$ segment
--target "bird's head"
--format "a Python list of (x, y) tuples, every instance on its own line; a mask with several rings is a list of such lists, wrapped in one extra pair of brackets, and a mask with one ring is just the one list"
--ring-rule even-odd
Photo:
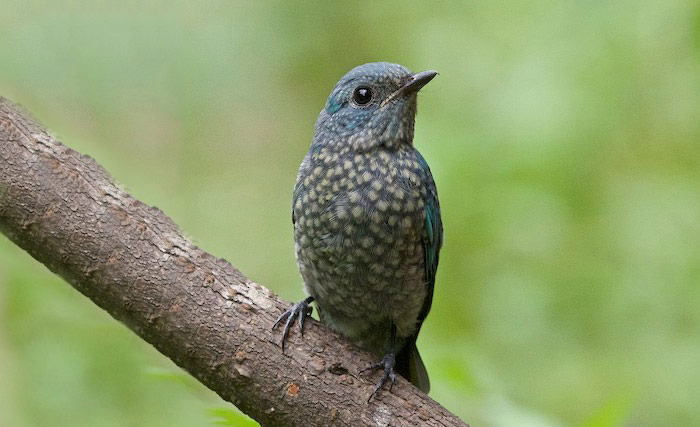
[(414, 74), (401, 65), (383, 62), (360, 65), (344, 75), (335, 86), (317, 120), (314, 137), (314, 145), (331, 146), (335, 149), (356, 152), (366, 151), (381, 145), (395, 147), (401, 144), (412, 144), (416, 109), (417, 92), (437, 75), (436, 71), (426, 71)]

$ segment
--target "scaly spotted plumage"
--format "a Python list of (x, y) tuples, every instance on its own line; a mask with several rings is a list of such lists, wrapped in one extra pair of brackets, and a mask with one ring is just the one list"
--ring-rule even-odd
[(430, 310), (440, 247), (442, 243), (442, 225), (436, 187), (426, 161), (413, 146), (413, 138), (417, 91), (437, 74), (432, 71), (413, 74), (401, 65), (386, 63), (371, 63), (354, 68), (337, 83), (317, 121), (312, 145), (300, 167), (293, 195), (293, 219), (297, 261), (309, 297), (282, 315), (278, 321), (286, 320), (283, 345), (291, 322), (298, 317), (300, 325), (310, 311), (308, 304), (315, 299), (323, 322), (383, 359), (375, 368), (384, 368), (384, 373), (374, 393), (389, 379), (394, 380), (394, 368), (427, 393), (429, 386), (428, 377), (415, 345), (420, 326)]

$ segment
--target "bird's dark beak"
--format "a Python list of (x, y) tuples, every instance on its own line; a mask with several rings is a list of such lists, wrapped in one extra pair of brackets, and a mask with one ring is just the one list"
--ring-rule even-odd
[(439, 72), (432, 70), (428, 70), (412, 75), (404, 85), (396, 91), (391, 94), (380, 103), (380, 108), (382, 108), (401, 95), (405, 95), (419, 91), (424, 86), (434, 78)]
[(419, 91), (419, 90), (433, 79), (439, 72), (432, 70), (428, 70), (412, 75), (409, 81), (405, 85), (401, 87), (400, 91), (402, 94), (406, 94)]

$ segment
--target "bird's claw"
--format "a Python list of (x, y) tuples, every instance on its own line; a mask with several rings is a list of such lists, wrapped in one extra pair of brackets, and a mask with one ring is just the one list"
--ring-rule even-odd
[(394, 354), (390, 353), (383, 357), (383, 359), (378, 363), (370, 366), (360, 371), (359, 374), (369, 371), (373, 371), (379, 369), (383, 369), (383, 373), (374, 390), (367, 400), (369, 403), (371, 400), (389, 379), (390, 381), (389, 391), (391, 391), (396, 380), (396, 375), (394, 371), (395, 359)]
[(285, 321), (283, 329), (282, 338), (280, 344), (284, 353), (286, 339), (287, 339), (291, 325), (296, 318), (300, 333), (303, 337), (303, 327), (305, 318), (312, 314), (313, 308), (308, 304), (313, 301), (313, 297), (307, 297), (307, 298), (296, 303), (292, 307), (281, 314), (273, 325), (273, 329), (277, 327), (282, 321)]

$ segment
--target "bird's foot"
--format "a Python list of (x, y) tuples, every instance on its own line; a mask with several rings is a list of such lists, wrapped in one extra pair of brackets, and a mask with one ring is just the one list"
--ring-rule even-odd
[(383, 373), (374, 390), (367, 400), (368, 403), (386, 383), (388, 379), (390, 382), (389, 391), (391, 391), (396, 380), (396, 375), (394, 370), (395, 360), (394, 354), (390, 353), (385, 355), (380, 362), (360, 371), (359, 374), (369, 371), (374, 371), (379, 369), (383, 369)]
[(284, 353), (286, 339), (287, 339), (291, 325), (296, 318), (300, 333), (303, 337), (303, 327), (305, 318), (312, 314), (313, 309), (309, 304), (315, 299), (311, 296), (294, 304), (291, 308), (280, 315), (273, 326), (273, 329), (279, 325), (283, 321), (285, 321), (282, 335), (281, 344), (282, 350)]

